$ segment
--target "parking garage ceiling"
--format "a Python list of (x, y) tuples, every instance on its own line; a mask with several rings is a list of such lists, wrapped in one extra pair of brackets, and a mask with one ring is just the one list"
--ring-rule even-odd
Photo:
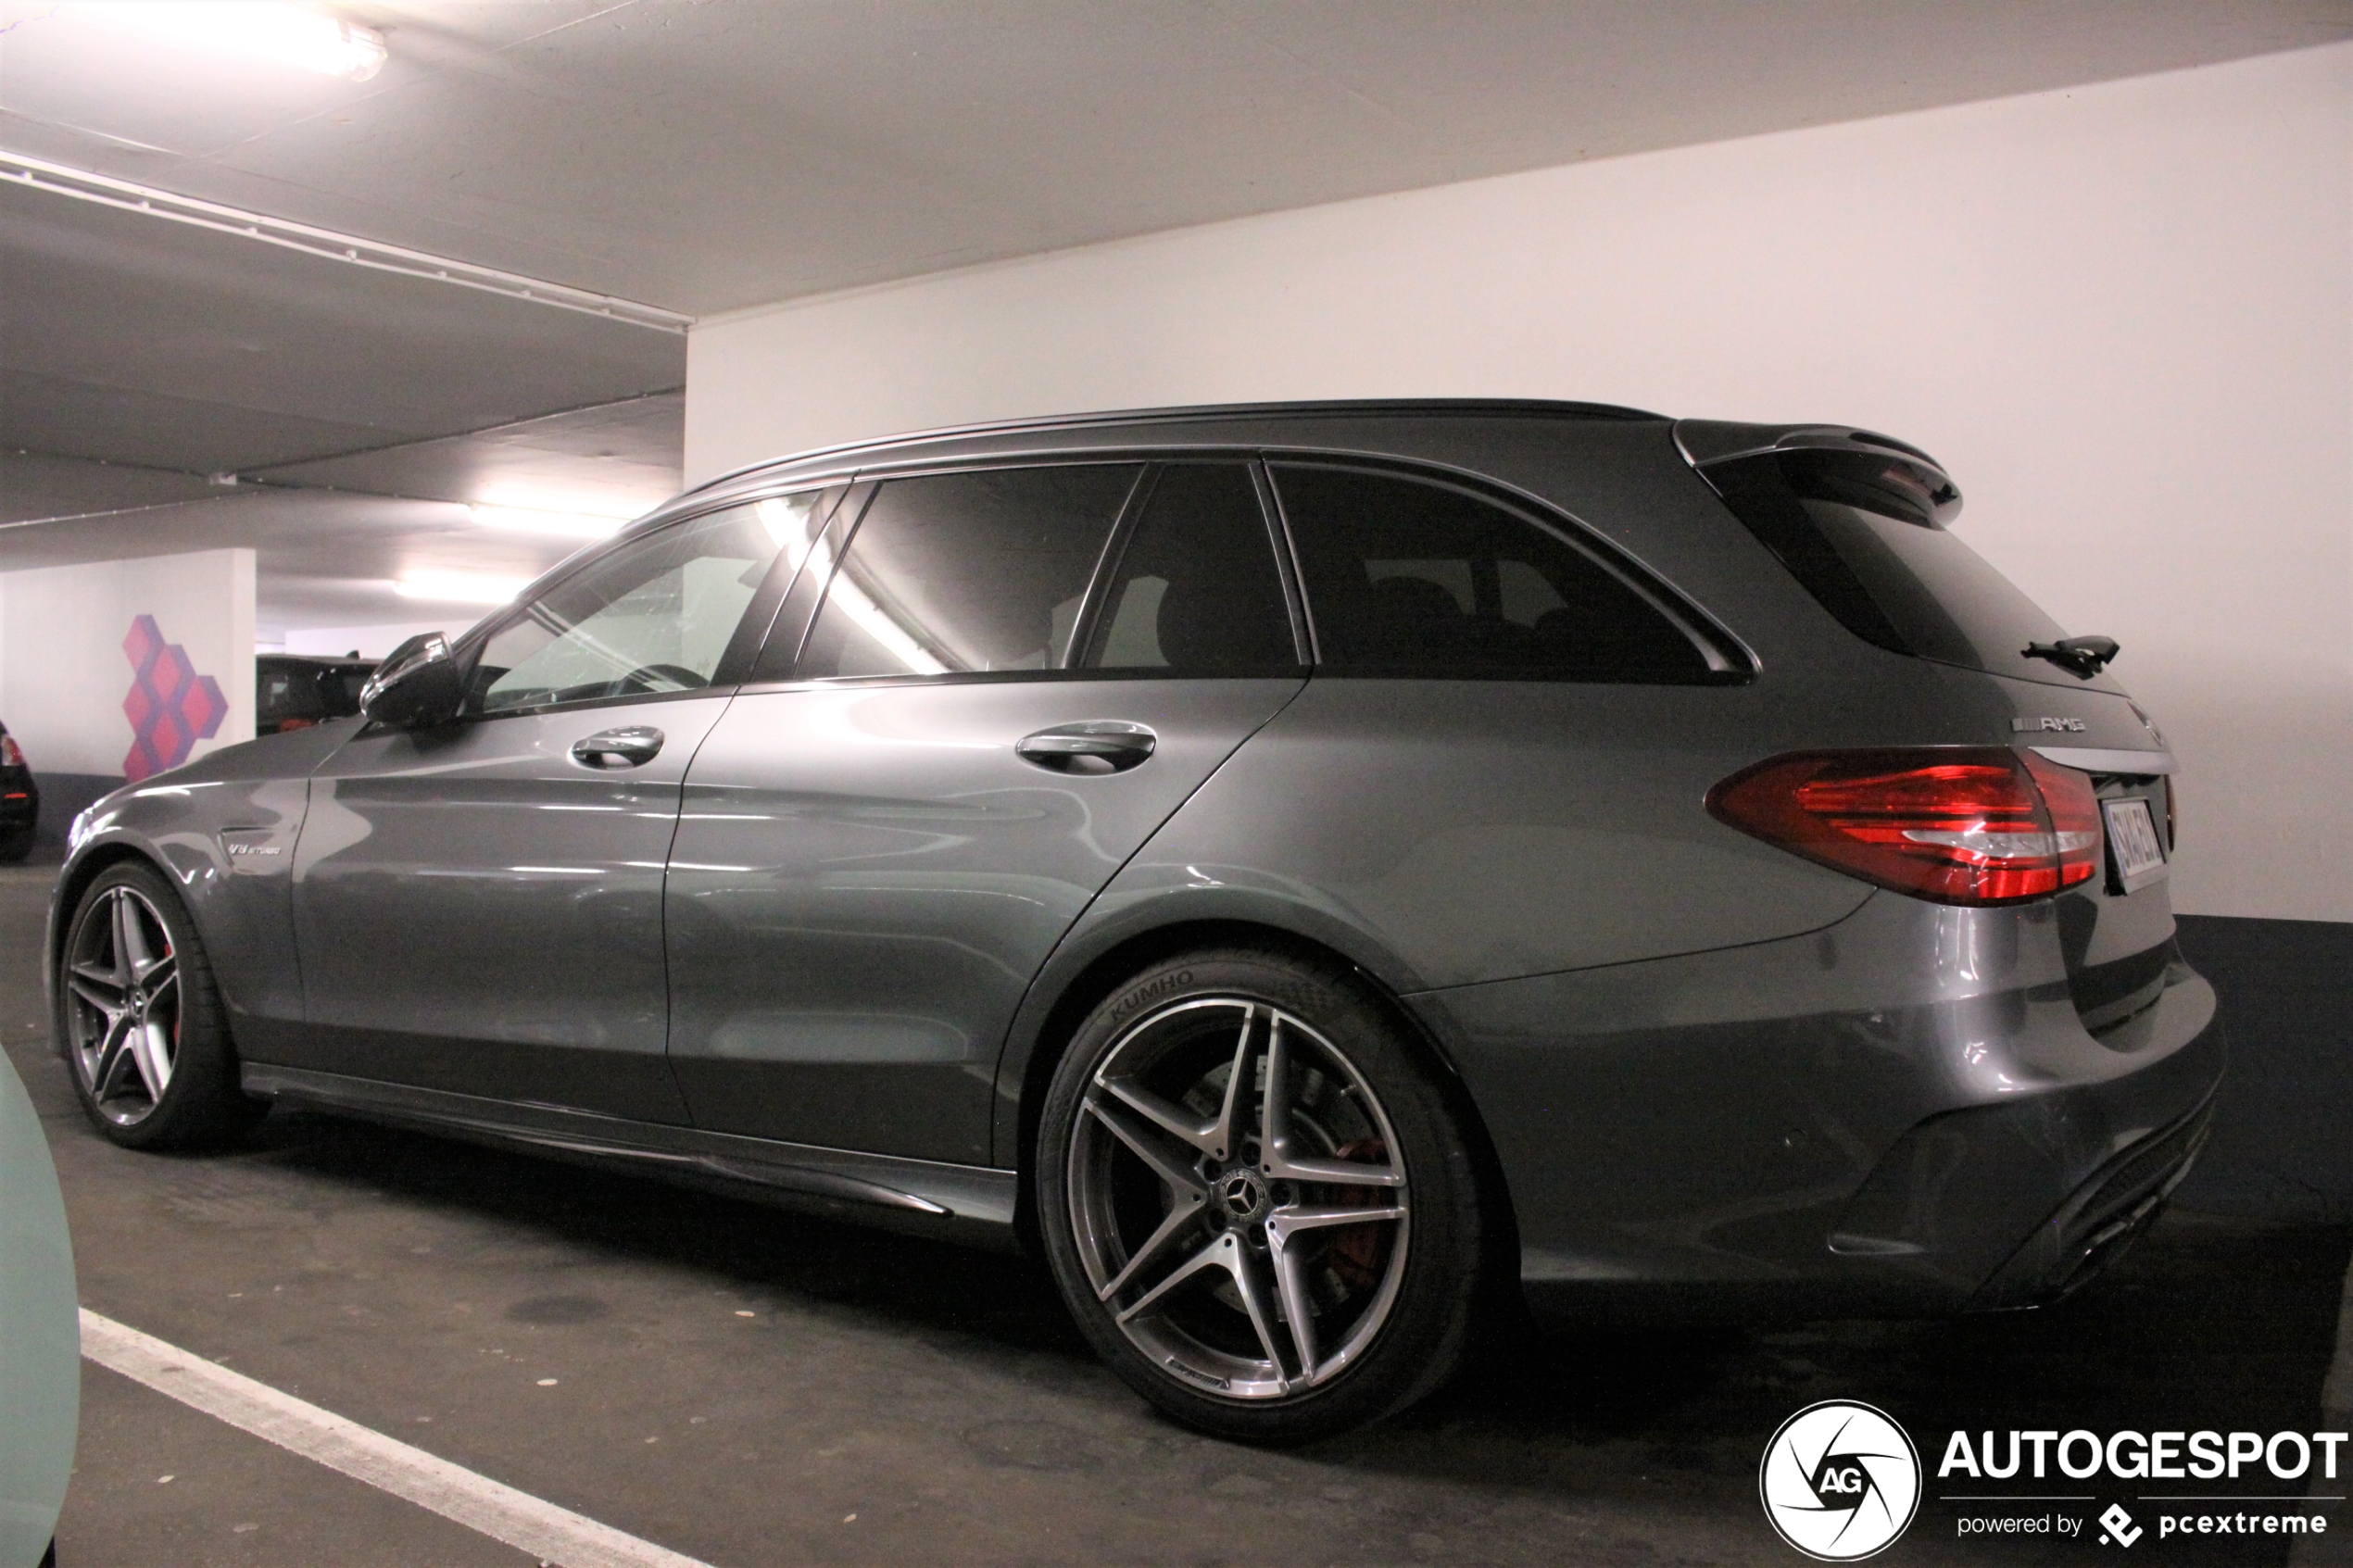
[(200, 472), (253, 470), (500, 425), (550, 411), (630, 398), (682, 382), (684, 342), (676, 335), (373, 270), (17, 185), (0, 184), (0, 443), (50, 454)]
[[(389, 57), (365, 82), (291, 69), (129, 31), (103, 6), (0, 0), (0, 151), (691, 317), (1178, 226), (1521, 169), (2174, 69), (2353, 37), (2353, 0), (1690, 0), (1669, 6), (1602, 0), (1433, 5), (1421, 0), (887, 1), (778, 5), (749, 0), (354, 0), (326, 8), (383, 31)], [(0, 185), (0, 522), (77, 516), (213, 495), (204, 475), (442, 500), (475, 498), (489, 476), (645, 503), (674, 486), (685, 339), (675, 331), (367, 268), (17, 184)]]
[(390, 59), (365, 83), (192, 58), (183, 45), (127, 38), (64, 6), (8, 5), (19, 24), (0, 43), (0, 145), (166, 188), (701, 315), (1010, 256), (1357, 195), (2212, 62), (2353, 36), (2353, 5), (2325, 0), (1687, 0), (1669, 6), (1596, 0), (1431, 5), (1425, 0), (1029, 0), (764, 4), (752, 0), (566, 0), (485, 5), (354, 0), (339, 11), (384, 30)]

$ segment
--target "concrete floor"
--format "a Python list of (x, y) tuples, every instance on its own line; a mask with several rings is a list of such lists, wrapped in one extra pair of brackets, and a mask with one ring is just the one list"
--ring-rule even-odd
[[(1034, 1264), (847, 1228), (635, 1179), (314, 1116), (273, 1115), (248, 1149), (200, 1159), (119, 1151), (89, 1128), (46, 1042), (36, 958), (49, 870), (0, 869), (0, 1031), (45, 1121), (74, 1230), (82, 1300), (103, 1313), (523, 1490), (724, 1568), (778, 1563), (1796, 1563), (1761, 1517), (1755, 1472), (1767, 1437), (1789, 1413), (1821, 1398), (1859, 1398), (1893, 1412), (1933, 1461), (1953, 1428), (2315, 1430), (2353, 1232), (2173, 1214), (2112, 1273), (2054, 1311), (1950, 1323), (1823, 1323), (1792, 1329), (1573, 1338), (1497, 1354), (1453, 1389), (1386, 1426), (1293, 1453), (1263, 1453), (1197, 1438), (1158, 1420), (1091, 1359)], [(85, 1364), (83, 1438), (58, 1541), (62, 1565), (510, 1564), (522, 1555)], [(1931, 1500), (1888, 1562), (2079, 1562), (2092, 1544), (1957, 1538), (1957, 1506)], [(2284, 1545), (2262, 1538), (2171, 1543), (2174, 1561), (2284, 1562)], [(2151, 1532), (2135, 1557), (2169, 1553)]]

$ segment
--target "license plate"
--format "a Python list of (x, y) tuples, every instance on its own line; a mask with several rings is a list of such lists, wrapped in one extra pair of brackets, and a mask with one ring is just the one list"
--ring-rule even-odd
[(2104, 809), (2108, 830), (2107, 835), (2118, 883), (2123, 892), (2129, 893), (2166, 875), (2167, 867), (2147, 800), (2135, 798), (2106, 802)]

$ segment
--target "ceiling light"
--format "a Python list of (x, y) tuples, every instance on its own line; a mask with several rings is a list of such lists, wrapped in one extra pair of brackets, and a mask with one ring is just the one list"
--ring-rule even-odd
[(255, 0), (109, 0), (76, 7), (90, 18), (208, 49), (242, 54), (359, 82), (374, 77), (388, 54), (380, 32), (301, 6)]
[(513, 532), (584, 539), (606, 538), (618, 531), (627, 520), (576, 511), (504, 505), (474, 504), (468, 508), (475, 524)]
[(404, 574), (394, 585), (399, 596), (451, 603), (495, 605), (510, 602), (529, 583), (526, 578), (472, 572), (419, 571)]

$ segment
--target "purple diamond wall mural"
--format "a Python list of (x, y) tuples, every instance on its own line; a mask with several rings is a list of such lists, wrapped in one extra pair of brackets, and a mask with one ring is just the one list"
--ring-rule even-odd
[(122, 707), (133, 729), (134, 741), (123, 762), (127, 780), (135, 782), (185, 763), (197, 740), (215, 736), (230, 707), (216, 679), (197, 673), (182, 645), (167, 643), (154, 615), (137, 615), (122, 646), (137, 674)]

